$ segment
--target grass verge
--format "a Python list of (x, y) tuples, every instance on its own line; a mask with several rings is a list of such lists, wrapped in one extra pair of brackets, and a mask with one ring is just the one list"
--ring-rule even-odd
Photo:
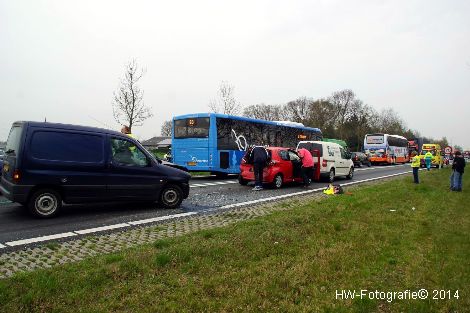
[[(464, 179), (464, 193), (448, 192), (449, 170), (421, 173), (421, 185), (414, 185), (410, 176), (379, 184), (348, 189), (353, 193), (302, 203), (290, 210), (223, 228), (203, 231), (179, 238), (160, 240), (152, 244), (59, 267), (22, 274), (0, 281), (0, 312), (28, 311), (51, 312), (108, 312), (112, 311), (141, 312), (249, 311), (286, 312), (467, 312), (470, 307), (470, 207), (469, 179)], [(342, 290), (362, 290), (388, 292), (425, 289), (430, 293), (427, 300), (381, 300), (366, 298), (340, 299), (335, 295)], [(436, 300), (433, 290), (443, 290)]]

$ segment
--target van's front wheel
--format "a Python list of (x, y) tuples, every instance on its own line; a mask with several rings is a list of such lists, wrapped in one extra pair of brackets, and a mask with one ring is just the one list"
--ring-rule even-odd
[(159, 202), (164, 207), (169, 209), (173, 209), (179, 207), (183, 200), (183, 192), (182, 190), (179, 186), (171, 184), (164, 187), (160, 195)]
[(33, 215), (42, 218), (49, 218), (57, 215), (61, 208), (62, 204), (62, 200), (60, 194), (54, 190), (50, 189), (40, 189), (33, 194), (29, 200), (28, 205), (29, 212)]

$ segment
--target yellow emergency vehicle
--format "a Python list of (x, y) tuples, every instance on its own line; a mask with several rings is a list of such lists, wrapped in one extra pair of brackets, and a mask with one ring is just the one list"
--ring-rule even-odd
[(433, 157), (432, 156), (431, 166), (435, 166), (437, 168), (443, 168), (444, 158), (441, 148), (439, 144), (423, 144), (422, 149), (420, 155), (421, 167), (425, 167), (425, 155), (428, 151), (429, 152), (431, 153)]

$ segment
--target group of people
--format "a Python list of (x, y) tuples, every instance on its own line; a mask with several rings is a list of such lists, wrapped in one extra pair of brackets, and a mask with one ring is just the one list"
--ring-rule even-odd
[[(251, 190), (258, 191), (263, 189), (262, 180), (263, 182), (263, 171), (266, 165), (270, 160), (269, 154), (265, 146), (257, 145), (252, 148), (250, 153), (249, 158), (253, 163), (253, 168), (255, 179), (255, 187)], [(303, 181), (303, 187), (307, 189), (310, 185), (311, 181), (310, 177), (312, 177), (313, 173), (314, 160), (311, 154), (306, 148), (301, 148), (296, 150), (296, 151), (302, 162), (301, 167), (301, 173)]]
[[(452, 165), (452, 173), (450, 179), (450, 191), (462, 191), (462, 177), (464, 173), (464, 169), (466, 165), (466, 161), (460, 151), (456, 151), (454, 155), (454, 159)], [(413, 170), (414, 183), (419, 184), (419, 178), (418, 174), (421, 164), (421, 160), (415, 150), (412, 154), (412, 159), (411, 166)], [(432, 154), (429, 152), (427, 152), (424, 157), (427, 170), (429, 171), (431, 166)]]

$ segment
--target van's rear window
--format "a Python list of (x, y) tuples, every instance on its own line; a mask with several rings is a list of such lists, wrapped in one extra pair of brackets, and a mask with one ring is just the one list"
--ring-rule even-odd
[(308, 142), (304, 143), (306, 142), (302, 143), (299, 143), (298, 146), (299, 150), (300, 148), (304, 148), (310, 151), (311, 152), (314, 150), (318, 150), (321, 156), (322, 154), (323, 156), (323, 148), (322, 144)]
[(35, 131), (32, 137), (31, 144), (31, 150), (32, 158), (55, 161), (77, 162), (84, 163), (94, 162), (95, 163), (103, 162), (104, 158), (103, 151), (103, 137), (93, 135), (64, 132), (46, 131)]
[(18, 151), (20, 144), (21, 135), (22, 131), (22, 126), (18, 126), (14, 125), (11, 129), (8, 137), (5, 149), (5, 152), (7, 152), (10, 154), (16, 154)]

